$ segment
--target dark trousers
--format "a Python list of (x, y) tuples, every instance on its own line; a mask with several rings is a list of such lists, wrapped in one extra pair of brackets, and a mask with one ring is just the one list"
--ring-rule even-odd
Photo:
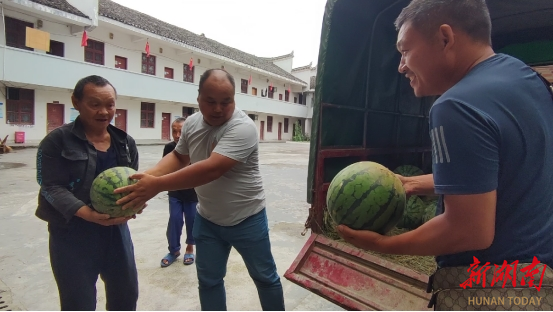
[(103, 226), (75, 217), (69, 224), (69, 228), (62, 228), (51, 225), (49, 227), (50, 236), (49, 245), (51, 266), (59, 291), (61, 310), (96, 310), (96, 283), (99, 275), (104, 282), (107, 302), (106, 310), (135, 310), (138, 297), (138, 284), (137, 271), (134, 256), (134, 249), (129, 230), (128, 225), (124, 224), (115, 226)]
[(185, 202), (175, 197), (169, 196), (169, 210), (170, 214), (166, 234), (168, 241), (168, 248), (170, 253), (175, 253), (181, 250), (181, 238), (183, 226), (186, 224), (186, 244), (194, 245), (195, 243), (192, 233), (196, 211), (197, 202)]

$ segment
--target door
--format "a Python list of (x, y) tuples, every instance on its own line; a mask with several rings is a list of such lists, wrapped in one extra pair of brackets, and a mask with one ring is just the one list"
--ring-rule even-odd
[(51, 103), (47, 103), (47, 132), (49, 133), (53, 130), (63, 125), (64, 123), (64, 104)]
[(171, 140), (170, 135), (171, 137), (171, 114), (169, 113), (162, 113), (162, 140), (165, 140), (169, 141)]
[(280, 121), (278, 124), (278, 139), (279, 141), (283, 139), (281, 137), (282, 131), (282, 124)]
[(120, 129), (126, 132), (127, 120), (127, 110), (123, 109), (116, 109), (115, 120), (115, 126)]
[(260, 121), (260, 141), (264, 140), (264, 133), (265, 123), (264, 121)]

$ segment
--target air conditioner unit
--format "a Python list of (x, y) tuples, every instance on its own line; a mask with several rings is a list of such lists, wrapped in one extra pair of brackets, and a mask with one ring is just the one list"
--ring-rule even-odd
[(277, 92), (277, 87), (273, 87), (272, 92)]

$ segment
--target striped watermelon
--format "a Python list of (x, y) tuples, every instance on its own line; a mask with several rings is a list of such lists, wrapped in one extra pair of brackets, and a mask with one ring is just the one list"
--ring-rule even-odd
[(424, 202), (420, 197), (416, 196), (410, 196), (407, 202), (404, 214), (402, 219), (398, 222), (397, 227), (406, 229), (410, 230), (415, 229), (420, 226), (423, 222), (423, 217), (425, 214), (425, 210), (426, 206)]
[(115, 204), (117, 200), (127, 195), (126, 193), (114, 194), (113, 191), (118, 188), (134, 184), (136, 181), (128, 178), (137, 172), (129, 167), (114, 167), (101, 172), (94, 180), (90, 192), (91, 203), (94, 209), (100, 213), (108, 214), (112, 217), (129, 217), (137, 213), (132, 209), (121, 210), (121, 206)]
[(437, 200), (432, 200), (428, 202), (427, 201), (423, 217), (423, 223), (425, 223), (429, 221), (431, 219), (436, 216), (437, 204)]
[(375, 162), (364, 161), (353, 164), (340, 171), (331, 182), (328, 191), (326, 201), (329, 214), (335, 225), (343, 224), (353, 229), (360, 230), (368, 230), (384, 234), (390, 231), (402, 217), (405, 206), (405, 192), (402, 184), (395, 174), (385, 167)]
[(415, 166), (409, 165), (404, 165), (397, 167), (394, 171), (394, 173), (407, 177), (414, 176), (423, 175), (424, 173), (421, 169)]

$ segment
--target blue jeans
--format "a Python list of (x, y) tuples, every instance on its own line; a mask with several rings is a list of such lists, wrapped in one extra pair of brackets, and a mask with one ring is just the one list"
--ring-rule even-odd
[(185, 202), (169, 195), (169, 210), (170, 214), (166, 234), (168, 242), (168, 248), (170, 253), (175, 253), (181, 250), (181, 237), (183, 225), (186, 223), (186, 244), (194, 245), (195, 243), (192, 233), (196, 211), (197, 202)]
[(79, 310), (92, 311), (96, 310), (97, 294), (96, 283), (99, 275), (104, 282), (107, 302), (106, 310), (121, 310), (125, 311), (136, 310), (139, 288), (134, 253), (134, 249), (128, 225), (103, 226), (74, 217), (65, 228), (49, 225), (49, 248), (51, 265), (59, 293), (61, 310)]
[(196, 214), (193, 232), (196, 243), (196, 265), (199, 284), (199, 295), (202, 310), (226, 310), (226, 295), (224, 285), (224, 280), (229, 254), (232, 246), (238, 251), (244, 260), (250, 276), (256, 285), (261, 305), (263, 310), (280, 311), (285, 311), (282, 286), (271, 251), (267, 218), (265, 208), (262, 211), (233, 226), (219, 226)]

